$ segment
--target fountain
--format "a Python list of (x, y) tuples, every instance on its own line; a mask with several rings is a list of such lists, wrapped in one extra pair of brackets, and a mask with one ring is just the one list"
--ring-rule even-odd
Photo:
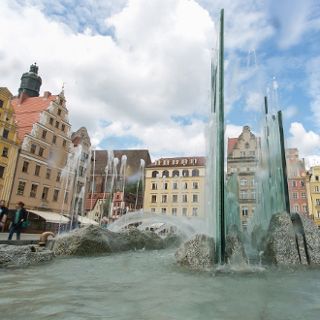
[[(293, 272), (283, 268), (263, 268), (265, 252), (258, 252), (259, 260), (256, 268), (243, 268), (243, 255), (236, 255), (241, 261), (241, 265), (234, 258), (232, 250), (239, 251), (243, 249), (239, 235), (240, 222), (237, 197), (237, 176), (232, 174), (226, 182), (224, 163), (223, 66), (223, 11), (221, 11), (219, 52), (212, 64), (212, 111), (210, 115), (210, 146), (209, 150), (206, 206), (208, 222), (183, 218), (162, 216), (139, 212), (124, 216), (111, 225), (109, 230), (96, 227), (81, 228), (59, 237), (59, 242), (55, 249), (57, 255), (79, 255), (82, 259), (56, 259), (55, 263), (18, 270), (0, 270), (0, 296), (1, 316), (7, 319), (38, 318), (72, 319), (107, 318), (120, 319), (253, 319), (319, 319), (319, 284), (318, 269), (298, 267), (300, 263), (320, 263), (320, 238), (311, 221), (303, 217), (289, 215), (288, 197), (281, 111), (275, 115), (269, 114), (267, 98), (265, 101), (265, 115), (259, 155), (259, 173), (256, 180), (258, 197), (256, 213), (250, 222), (249, 231), (264, 230), (266, 250), (272, 264), (293, 264), (298, 266)], [(176, 265), (174, 251), (170, 249), (148, 251), (144, 249), (160, 249), (165, 247), (164, 240), (153, 232), (143, 233), (136, 229), (122, 231), (127, 225), (136, 224), (164, 223), (177, 227), (187, 240), (190, 249), (185, 256), (183, 252), (179, 259), (190, 262), (197, 271), (200, 264), (209, 273), (192, 272)], [(112, 191), (118, 180), (118, 159), (109, 154), (104, 188), (105, 192)], [(19, 248), (18, 253), (21, 261), (36, 253), (24, 252)], [(12, 258), (5, 249), (0, 252), (0, 261)], [(140, 162), (141, 175), (137, 183), (137, 190), (142, 182), (144, 163)], [(121, 161), (121, 176), (125, 177), (125, 157)], [(212, 274), (213, 259), (217, 267)], [(124, 191), (125, 178), (120, 185)], [(111, 254), (120, 251), (128, 251), (122, 254)], [(237, 263), (231, 267), (223, 263)], [(234, 273), (227, 276), (222, 271)], [(76, 241), (69, 241), (73, 235)], [(94, 252), (100, 256), (91, 257)], [(19, 298), (25, 303), (17, 303)], [(207, 241), (211, 245), (203, 246)], [(195, 262), (201, 256), (200, 263)], [(107, 180), (111, 173), (111, 181)]]

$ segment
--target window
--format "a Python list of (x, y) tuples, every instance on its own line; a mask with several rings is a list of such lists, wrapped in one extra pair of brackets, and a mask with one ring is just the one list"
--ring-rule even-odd
[(152, 203), (156, 203), (157, 201), (157, 196), (156, 195), (152, 195), (151, 197), (151, 201)]
[(161, 212), (162, 214), (166, 214), (166, 208), (161, 208)]
[(80, 166), (79, 169), (79, 176), (82, 177), (85, 175), (86, 169), (82, 166)]
[(8, 156), (9, 149), (7, 147), (3, 147), (2, 153), (2, 157), (3, 157), (7, 158)]
[(192, 169), (192, 176), (194, 177), (198, 177), (199, 175), (199, 170), (198, 169), (194, 169), (193, 171)]
[(192, 216), (198, 216), (198, 208), (192, 208)]
[(51, 173), (51, 169), (47, 168), (46, 175), (46, 179), (50, 179)]
[(63, 123), (61, 126), (61, 129), (64, 133), (65, 129), (65, 125)]
[(315, 180), (318, 181), (319, 181), (319, 176), (315, 176)]
[(53, 201), (56, 202), (58, 201), (59, 191), (60, 190), (55, 189), (54, 192), (53, 197)]
[(249, 151), (249, 155), (251, 156), (255, 156), (255, 151)]
[(3, 107), (4, 101), (0, 99), (0, 108), (2, 108)]
[(61, 174), (61, 173), (59, 170), (57, 173), (56, 182), (60, 182)]
[(187, 208), (182, 208), (182, 214), (183, 216), (187, 216)]
[(304, 187), (305, 185), (305, 183), (302, 179), (300, 182), (301, 187)]
[(59, 128), (59, 124), (60, 124), (57, 120), (55, 123), (55, 127), (58, 128)]
[(5, 129), (3, 131), (3, 138), (8, 139), (9, 134), (9, 130)]
[(245, 143), (245, 148), (248, 149), (249, 149), (250, 146), (248, 142)]
[(294, 212), (298, 213), (299, 211), (299, 205), (297, 204), (295, 205), (294, 206)]
[(240, 185), (242, 186), (246, 186), (247, 184), (247, 179), (242, 178), (241, 180), (240, 178)]
[(188, 189), (188, 183), (186, 182), (184, 182), (184, 189)]
[(240, 190), (240, 199), (248, 199), (248, 192), (244, 190)]
[(307, 205), (302, 205), (302, 209), (305, 214), (307, 211)]
[(3, 178), (5, 169), (5, 167), (1, 166), (0, 167), (0, 178)]
[(166, 203), (167, 201), (167, 195), (162, 195), (162, 203)]
[(31, 144), (30, 151), (30, 153), (35, 154), (36, 150), (36, 145), (35, 144)]
[(296, 181), (293, 180), (292, 183), (292, 187), (297, 187), (297, 185)]
[(168, 188), (168, 183), (164, 183), (163, 188), (164, 186), (164, 190), (167, 190)]
[(301, 192), (301, 197), (302, 199), (306, 199), (306, 193), (305, 192)]
[(66, 147), (66, 140), (63, 140), (63, 147)]
[(192, 187), (194, 189), (198, 189), (199, 187), (198, 182), (193, 182)]
[(42, 139), (46, 139), (47, 132), (48, 131), (44, 130), (42, 132)]
[(51, 117), (50, 116), (49, 123), (51, 125), (53, 125), (54, 119)]
[(48, 187), (44, 187), (43, 190), (41, 198), (43, 200), (47, 200), (49, 189)]
[(245, 157), (245, 152), (244, 151), (240, 151), (240, 157)]
[(58, 109), (57, 113), (59, 117), (61, 114), (61, 109)]
[(35, 198), (36, 196), (38, 186), (37, 184), (33, 184), (31, 185), (30, 196), (31, 198)]
[(27, 173), (28, 172), (29, 162), (25, 161), (23, 163), (22, 172)]
[(320, 199), (316, 199), (316, 205), (319, 206), (320, 204)]
[(242, 207), (241, 213), (242, 211), (242, 216), (248, 216), (248, 208), (246, 207)]
[(35, 168), (35, 173), (33, 173), (37, 176), (39, 176), (41, 167), (40, 165), (36, 165)]
[(317, 218), (320, 218), (320, 211), (317, 211)]
[(64, 201), (67, 202), (68, 202), (68, 198), (69, 192), (65, 192), (65, 194)]
[(298, 199), (298, 194), (295, 192), (293, 192), (292, 195), (293, 199)]
[(256, 198), (256, 194), (255, 190), (252, 190), (251, 193), (251, 199), (255, 200)]
[(182, 176), (185, 177), (189, 177), (189, 171), (185, 169), (185, 170), (182, 171)]
[(157, 178), (157, 177), (159, 173), (158, 171), (153, 171), (152, 174), (152, 178)]
[(314, 190), (315, 192), (319, 192), (319, 186), (315, 186)]
[(177, 216), (177, 208), (172, 208), (172, 214), (173, 216)]
[(152, 183), (152, 190), (157, 190), (157, 184), (156, 183)]
[(44, 152), (44, 148), (40, 147), (39, 150), (39, 156), (41, 156), (42, 157)]
[(19, 182), (17, 191), (17, 195), (23, 195), (24, 193), (26, 182), (20, 181)]
[(173, 188), (174, 190), (178, 189), (178, 185), (175, 181), (173, 184)]
[(194, 194), (192, 200), (192, 202), (197, 203), (198, 201), (198, 195)]
[(174, 170), (172, 173), (172, 177), (179, 177), (179, 171), (178, 170)]
[(166, 170), (162, 172), (162, 177), (164, 177), (168, 178), (169, 176), (169, 172), (170, 171)]
[(172, 195), (172, 202), (175, 203), (178, 201), (178, 195)]
[(186, 203), (188, 200), (187, 199), (187, 195), (185, 194), (183, 195), (182, 196), (182, 202)]
[(55, 144), (56, 144), (56, 139), (58, 138), (54, 135), (53, 134), (52, 143)]

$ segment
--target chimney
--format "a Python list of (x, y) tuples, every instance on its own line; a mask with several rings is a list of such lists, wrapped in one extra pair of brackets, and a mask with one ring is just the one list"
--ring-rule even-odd
[(44, 94), (44, 98), (47, 99), (51, 96), (51, 92), (47, 91), (45, 91)]

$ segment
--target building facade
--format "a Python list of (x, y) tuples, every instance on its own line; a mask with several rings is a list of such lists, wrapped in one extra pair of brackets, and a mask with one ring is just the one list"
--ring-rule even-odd
[(18, 130), (18, 137), (21, 142), (21, 151), (19, 155), (10, 200), (10, 208), (14, 208), (19, 201), (23, 201), (29, 210), (49, 211), (66, 214), (70, 213), (72, 181), (72, 173), (65, 168), (69, 157), (69, 150), (71, 142), (70, 126), (68, 118), (68, 111), (66, 107), (66, 101), (63, 90), (57, 95), (52, 95), (50, 92), (46, 91), (43, 96), (39, 96), (39, 91), (42, 80), (38, 75), (38, 66), (32, 65), (29, 72), (22, 75), (19, 91), (19, 96), (13, 99), (11, 103), (15, 111)]
[(237, 175), (238, 183), (239, 214), (243, 229), (246, 229), (249, 218), (253, 215), (256, 205), (256, 189), (255, 176), (257, 165), (258, 141), (257, 137), (252, 133), (249, 126), (244, 126), (242, 132), (238, 138), (228, 138), (227, 165), (227, 174), (229, 178), (233, 174)]
[(307, 186), (308, 204), (309, 214), (310, 216), (315, 222), (318, 226), (320, 229), (320, 166), (315, 166), (310, 168), (310, 169), (307, 173)]
[(162, 158), (158, 160), (146, 167), (145, 174), (144, 212), (176, 216), (195, 217), (204, 215), (205, 171), (205, 157), (181, 157), (177, 158)]
[(12, 187), (14, 174), (17, 161), (18, 154), (19, 148), (19, 144), (17, 132), (17, 127), (15, 121), (14, 110), (10, 103), (12, 95), (8, 89), (0, 86), (0, 200), (4, 200), (8, 205), (10, 194)]
[[(80, 129), (72, 133), (71, 137), (72, 145), (70, 150), (71, 154), (71, 160), (73, 164), (69, 167), (73, 167), (74, 175), (72, 199), (71, 204), (72, 214), (75, 218), (79, 216), (83, 216), (85, 214), (84, 207), (85, 199), (87, 198), (88, 188), (90, 181), (91, 149), (91, 145), (90, 138), (87, 131), (86, 127), (81, 127)], [(74, 219), (75, 221), (78, 219)]]
[(298, 149), (294, 148), (286, 149), (287, 173), (288, 187), (289, 191), (290, 207), (290, 211), (293, 213), (298, 213), (308, 215), (308, 204), (306, 184), (307, 179), (304, 161), (299, 158), (299, 154)]

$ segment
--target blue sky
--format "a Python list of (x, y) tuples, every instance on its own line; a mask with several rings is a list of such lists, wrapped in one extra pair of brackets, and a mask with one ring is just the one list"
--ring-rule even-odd
[(96, 148), (148, 148), (154, 158), (162, 156), (204, 154), (206, 121), (210, 106), (210, 62), (212, 50), (215, 46), (217, 25), (220, 7), (225, 9), (225, 31), (226, 52), (225, 73), (227, 124), (227, 136), (237, 136), (243, 125), (249, 124), (258, 133), (264, 95), (274, 96), (277, 87), (278, 105), (283, 111), (288, 146), (297, 146), (304, 157), (316, 158), (320, 153), (320, 46), (320, 2), (315, 0), (294, 1), (212, 0), (116, 0), (112, 1), (74, 0), (5, 0), (0, 2), (0, 9), (3, 14), (0, 24), (1, 30), (9, 30), (0, 39), (0, 86), (7, 86), (14, 94), (17, 90), (21, 74), (27, 70), (32, 62), (38, 61), (43, 82), (42, 90), (49, 90), (57, 94), (61, 89), (62, 83), (66, 81), (66, 92), (71, 122), (75, 130), (82, 125), (87, 126)]

